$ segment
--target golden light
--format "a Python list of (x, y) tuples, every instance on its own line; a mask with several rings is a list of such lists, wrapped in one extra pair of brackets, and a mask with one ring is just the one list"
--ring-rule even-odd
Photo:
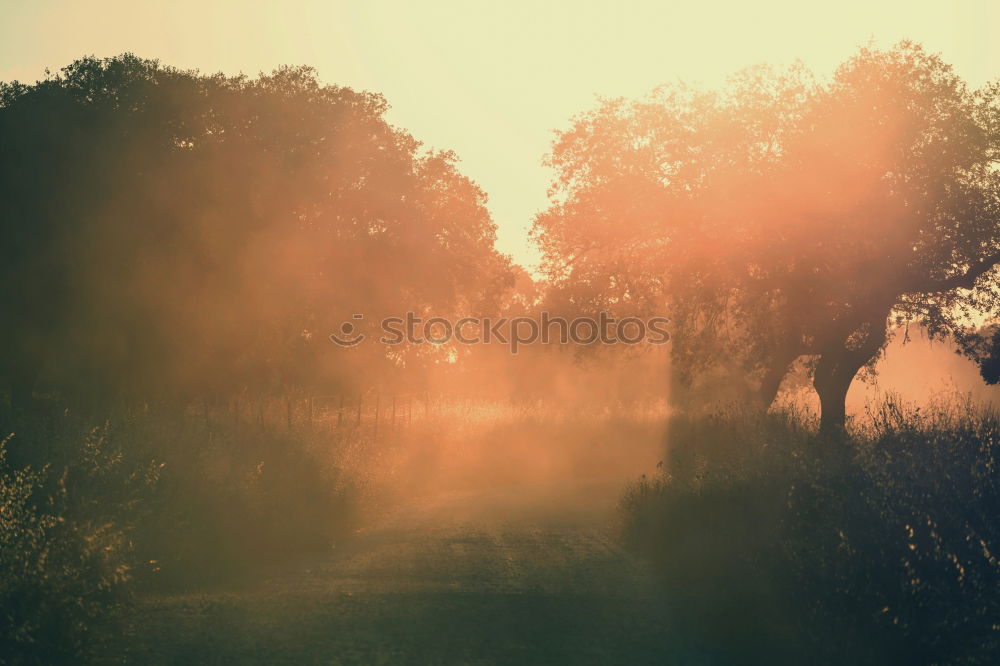
[(0, 44), (0, 78), (31, 81), (85, 53), (105, 56), (130, 51), (177, 66), (253, 74), (284, 64), (314, 64), (325, 81), (384, 93), (393, 107), (390, 118), (432, 146), (457, 150), (465, 171), (490, 193), (492, 213), (499, 226), (499, 248), (523, 263), (532, 264), (537, 256), (525, 239), (532, 216), (544, 206), (549, 174), (540, 164), (554, 128), (565, 126), (569, 116), (591, 106), (595, 95), (635, 97), (662, 83), (681, 79), (716, 84), (733, 71), (758, 62), (785, 63), (800, 59), (820, 73), (827, 73), (860, 45), (871, 41), (884, 46), (908, 37), (944, 54), (964, 78), (976, 86), (992, 75), (1000, 58), (1000, 44), (990, 32), (1000, 23), (1000, 4), (989, 0), (969, 0), (945, 3), (921, 1), (804, 3), (790, 0), (710, 2), (442, 1), (251, 3), (228, 0), (210, 3), (192, 1), (141, 3), (113, 0), (97, 4), (27, 3), (7, 9)]

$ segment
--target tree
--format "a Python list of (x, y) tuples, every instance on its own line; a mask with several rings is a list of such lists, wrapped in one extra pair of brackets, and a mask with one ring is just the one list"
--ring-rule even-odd
[(422, 150), (419, 141), (384, 120), (387, 104), (380, 95), (321, 84), (310, 68), (284, 68), (257, 78), (203, 75), (126, 55), (108, 59), (83, 58), (35, 85), (0, 84), (0, 270), (4, 271), (0, 299), (7, 320), (0, 341), (0, 368), (12, 383), (14, 401), (26, 400), (38, 378), (66, 395), (190, 401), (195, 398), (292, 389), (351, 380), (352, 365), (372, 373), (395, 362), (377, 348), (363, 358), (342, 354), (326, 337), (357, 311), (371, 318), (429, 307), (443, 314), (487, 302), (506, 284), (509, 260), (494, 251), (495, 227), (485, 206), (485, 193), (458, 172), (453, 153)]
[(1000, 258), (1000, 84), (973, 91), (940, 58), (907, 41), (887, 51), (864, 49), (841, 66), (829, 82), (818, 82), (800, 65), (781, 71), (760, 67), (741, 72), (723, 92), (705, 93), (678, 86), (662, 88), (643, 101), (607, 100), (557, 136), (549, 161), (557, 173), (551, 208), (537, 217), (534, 228), (550, 279), (564, 290), (610, 307), (668, 307), (675, 327), (672, 355), (675, 371), (689, 378), (721, 364), (739, 370), (756, 388), (761, 406), (770, 405), (791, 365), (798, 359), (808, 360), (821, 405), (821, 428), (831, 433), (844, 427), (846, 394), (858, 370), (875, 362), (894, 324), (918, 321), (936, 336), (954, 335), (972, 350), (977, 316), (996, 312), (1000, 303), (995, 267)]

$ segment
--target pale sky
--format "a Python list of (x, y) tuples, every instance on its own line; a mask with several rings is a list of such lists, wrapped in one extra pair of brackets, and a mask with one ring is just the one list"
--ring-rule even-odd
[(555, 129), (566, 127), (571, 116), (594, 105), (595, 95), (639, 97), (659, 84), (679, 80), (716, 86), (731, 72), (762, 61), (781, 65), (798, 59), (825, 75), (864, 43), (886, 46), (908, 37), (943, 55), (973, 86), (1000, 77), (1000, 0), (906, 1), (849, 0), (843, 1), (618, 2), (493, 0), (254, 2), (250, 0), (139, 2), (132, 0), (73, 2), (0, 0), (0, 80), (35, 80), (85, 54), (109, 56), (128, 51), (182, 68), (253, 74), (284, 64), (312, 64), (325, 82), (382, 92), (391, 104), (390, 121), (408, 130), (430, 147), (456, 150), (463, 170), (489, 193), (491, 210), (499, 228), (498, 248), (530, 267), (538, 255), (528, 244), (527, 232), (534, 214), (545, 206), (550, 173), (540, 165)]

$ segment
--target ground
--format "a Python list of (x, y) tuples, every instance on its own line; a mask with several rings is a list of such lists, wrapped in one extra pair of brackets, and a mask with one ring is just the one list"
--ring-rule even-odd
[(704, 663), (702, 657), (683, 648), (681, 638), (669, 634), (671, 610), (650, 570), (615, 543), (612, 532), (614, 488), (605, 483), (547, 487), (543, 497), (536, 488), (514, 486), (413, 498), (327, 555), (276, 574), (247, 590), (151, 597), (142, 602), (121, 642), (105, 658), (107, 663), (154, 664), (634, 664)]

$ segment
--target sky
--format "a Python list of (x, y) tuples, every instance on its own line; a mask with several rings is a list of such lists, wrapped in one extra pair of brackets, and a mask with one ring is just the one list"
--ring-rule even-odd
[(974, 87), (1000, 77), (1000, 0), (878, 2), (874, 0), (629, 2), (483, 0), (256, 2), (252, 0), (95, 1), (0, 0), (0, 80), (34, 81), (84, 55), (109, 56), (127, 52), (183, 68), (253, 74), (287, 64), (312, 64), (325, 82), (383, 93), (392, 106), (388, 119), (434, 149), (453, 149), (461, 160), (461, 169), (487, 192), (498, 229), (498, 248), (529, 268), (539, 259), (527, 236), (534, 215), (546, 206), (546, 192), (553, 174), (541, 164), (556, 130), (567, 127), (572, 116), (593, 107), (598, 97), (639, 97), (661, 84), (679, 81), (718, 87), (733, 72), (757, 63), (788, 64), (798, 59), (823, 76), (863, 45), (887, 46), (909, 38), (942, 55)]

